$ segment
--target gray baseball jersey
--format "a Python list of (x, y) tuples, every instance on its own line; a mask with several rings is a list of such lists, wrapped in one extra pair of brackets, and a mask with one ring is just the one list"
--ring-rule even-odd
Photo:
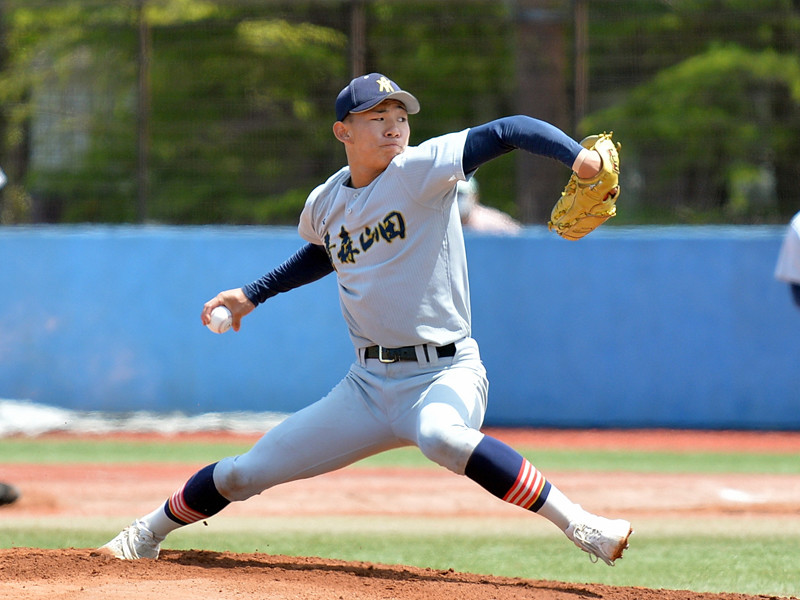
[(392, 161), (388, 168), (366, 187), (356, 189), (348, 186), (349, 166), (340, 170), (310, 194), (300, 218), (299, 233), (306, 241), (324, 246), (337, 273), (341, 307), (354, 345), (358, 348), (377, 344), (389, 348), (424, 344), (445, 345), (471, 335), (468, 274), (463, 236), (456, 201), (456, 182), (466, 179), (461, 162), (468, 129), (429, 140), (417, 146), (410, 146)]

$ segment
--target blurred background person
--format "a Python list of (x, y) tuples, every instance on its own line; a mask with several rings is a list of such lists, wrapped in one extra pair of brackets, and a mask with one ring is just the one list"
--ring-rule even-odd
[[(19, 491), (13, 486), (6, 483), (0, 482), (0, 506), (13, 503), (19, 498)], [(0, 188), (1, 190), (7, 182), (7, 178), (1, 167), (0, 169)]]
[(11, 504), (15, 502), (19, 499), (20, 495), (19, 490), (15, 486), (5, 483), (0, 482), (0, 506)]
[(795, 302), (800, 309), (800, 211), (794, 215), (787, 229), (780, 251), (775, 271), (775, 275), (776, 279), (787, 282)]
[(465, 229), (482, 232), (515, 235), (521, 232), (522, 228), (521, 224), (509, 215), (495, 208), (489, 207), (480, 203), (479, 190), (477, 180), (473, 177), (468, 181), (459, 181), (457, 188), (457, 201), (462, 225)]

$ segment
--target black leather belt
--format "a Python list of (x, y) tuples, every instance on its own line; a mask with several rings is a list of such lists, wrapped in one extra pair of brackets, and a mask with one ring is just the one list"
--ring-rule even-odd
[[(377, 359), (384, 363), (391, 363), (399, 361), (417, 361), (417, 354), (415, 346), (411, 346), (396, 348), (386, 348), (379, 346), (371, 346), (366, 348), (364, 355), (366, 359)], [(456, 348), (455, 343), (451, 343), (444, 346), (434, 348), (438, 357), (453, 357), (456, 353)], [(428, 359), (433, 357), (427, 357), (428, 349), (428, 345), (423, 345), (422, 348)]]

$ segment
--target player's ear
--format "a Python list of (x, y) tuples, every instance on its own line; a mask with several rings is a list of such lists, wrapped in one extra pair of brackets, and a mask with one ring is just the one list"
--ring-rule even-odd
[(340, 141), (344, 143), (349, 143), (350, 139), (350, 134), (349, 129), (342, 121), (337, 121), (333, 126), (333, 132), (336, 138)]

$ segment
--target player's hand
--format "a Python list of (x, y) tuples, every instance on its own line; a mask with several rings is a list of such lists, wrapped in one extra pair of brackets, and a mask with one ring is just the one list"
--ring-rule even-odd
[(603, 166), (602, 158), (600, 154), (597, 150), (590, 150), (583, 147), (571, 168), (577, 175), (580, 179), (587, 179), (595, 177), (599, 173)]
[[(616, 215), (616, 205), (620, 191), (619, 179), (620, 175), (619, 156), (620, 144), (612, 142), (612, 132), (587, 137), (580, 143), (587, 152), (582, 151), (573, 167), (574, 172), (552, 210), (548, 228), (568, 240), (578, 240), (594, 230), (610, 218)], [(595, 171), (594, 175), (588, 176)]]
[(255, 309), (255, 305), (247, 298), (241, 288), (237, 288), (221, 292), (204, 304), (201, 316), (201, 320), (204, 326), (210, 322), (210, 315), (212, 310), (218, 306), (225, 306), (232, 312), (232, 329), (237, 332), (241, 329), (241, 319)]

